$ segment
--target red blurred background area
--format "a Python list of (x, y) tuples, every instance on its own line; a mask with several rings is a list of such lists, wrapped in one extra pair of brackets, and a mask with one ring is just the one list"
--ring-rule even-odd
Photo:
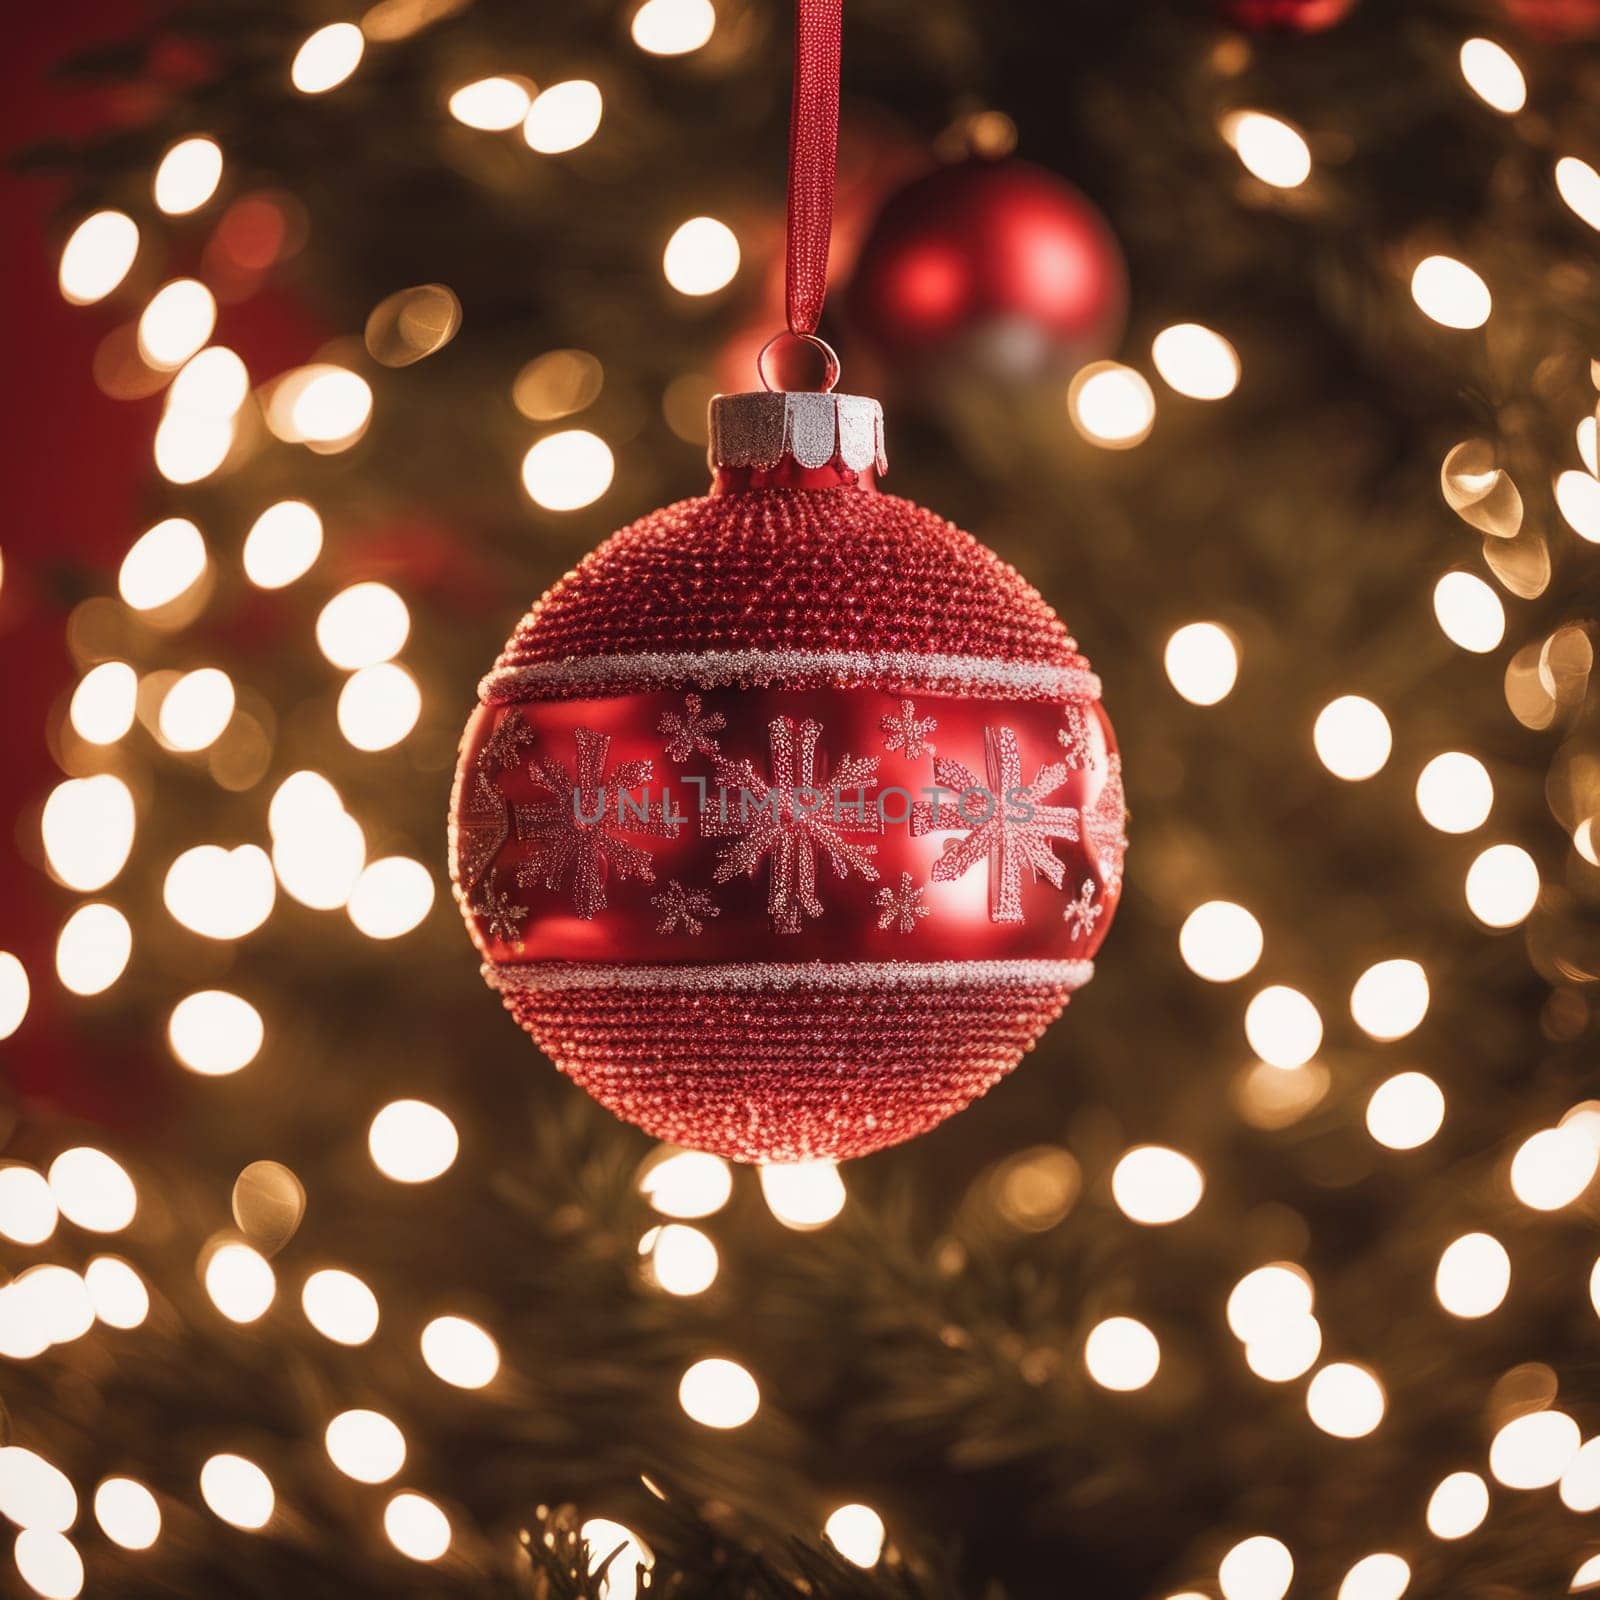
[(20, 956), (34, 983), (29, 1018), (3, 1050), (5, 1077), (25, 1094), (43, 1094), (90, 1114), (105, 1109), (106, 1086), (96, 1084), (68, 1062), (60, 997), (44, 981), (63, 908), (37, 869), (39, 808), (55, 774), (46, 739), (47, 711), (73, 680), (63, 622), (78, 596), (111, 581), (148, 484), (149, 421), (144, 407), (119, 404), (97, 392), (92, 377), (92, 353), (114, 318), (105, 308), (73, 309), (56, 291), (55, 262), (66, 229), (63, 183), (21, 171), (20, 154), (42, 138), (79, 138), (143, 114), (126, 96), (59, 75), (59, 63), (84, 46), (127, 36), (147, 12), (136, 0), (84, 0), (80, 3), (14, 8), (5, 19), (0, 57), (0, 215), (4, 216), (6, 247), (0, 254), (0, 303), (5, 309), (6, 382), (0, 453), (6, 504), (0, 527), (0, 814), (19, 848), (0, 850), (0, 945)]

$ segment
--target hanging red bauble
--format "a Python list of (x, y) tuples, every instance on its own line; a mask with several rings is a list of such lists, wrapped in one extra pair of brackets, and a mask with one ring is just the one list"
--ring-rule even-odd
[(1029, 376), (1054, 368), (1073, 369), (1113, 351), (1123, 331), (1127, 296), (1126, 270), (1117, 242), (1100, 214), (1080, 192), (1051, 172), (1020, 161), (971, 159), (935, 170), (910, 184), (887, 203), (864, 242), (848, 292), (848, 309), (859, 336), (899, 365), (950, 361), (959, 367), (1000, 376)]
[(1323, 31), (1339, 24), (1354, 10), (1357, 0), (1220, 0), (1220, 10), (1225, 20), (1237, 27), (1254, 32), (1282, 31), (1309, 34)]
[(1555, 42), (1589, 38), (1600, 32), (1600, 0), (1501, 0), (1503, 10), (1510, 21), (1530, 35)]
[(713, 492), (653, 513), (611, 537), (535, 604), (484, 681), (463, 740), (452, 809), (452, 878), (487, 980), (542, 1048), (601, 1103), (660, 1138), (754, 1162), (858, 1156), (932, 1128), (1008, 1073), (1088, 976), (1120, 895), (1125, 837), (1120, 763), (1094, 678), (1055, 613), (1015, 570), (938, 515), (875, 490), (883, 459), (881, 413), (875, 401), (824, 393), (720, 396), (712, 406)]

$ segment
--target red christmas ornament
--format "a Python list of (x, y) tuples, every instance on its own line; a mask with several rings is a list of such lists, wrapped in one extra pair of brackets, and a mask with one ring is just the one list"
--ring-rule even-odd
[(1525, 32), (1535, 37), (1555, 42), (1589, 38), (1600, 32), (1600, 0), (1502, 0), (1502, 7), (1508, 19)]
[(1224, 18), (1234, 26), (1254, 32), (1286, 31), (1308, 34), (1324, 31), (1338, 25), (1354, 10), (1357, 0), (1220, 0), (1220, 9)]
[(556, 1064), (608, 1108), (659, 1138), (754, 1162), (857, 1156), (913, 1136), (956, 1112), (1012, 1068), (1088, 976), (1120, 895), (1125, 835), (1120, 763), (1095, 679), (1055, 613), (1016, 571), (940, 516), (875, 490), (883, 459), (881, 411), (873, 400), (827, 394), (720, 395), (712, 405), (713, 492), (657, 511), (612, 536), (536, 603), (485, 680), (463, 739), (450, 820), (452, 881), (489, 985)]
[(901, 191), (886, 204), (863, 245), (847, 296), (853, 327), (897, 364), (951, 361), (998, 376), (1023, 377), (1056, 368), (1071, 369), (1112, 352), (1123, 331), (1127, 297), (1126, 271), (1117, 242), (1102, 217), (1084, 196), (1055, 174), (1024, 162), (972, 159), (936, 170)]

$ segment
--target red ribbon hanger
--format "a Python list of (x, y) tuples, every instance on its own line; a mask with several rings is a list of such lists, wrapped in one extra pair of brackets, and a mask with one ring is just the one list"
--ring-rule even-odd
[(787, 213), (786, 308), (788, 332), (801, 337), (815, 335), (825, 302), (835, 180), (840, 87), (842, 0), (796, 0)]

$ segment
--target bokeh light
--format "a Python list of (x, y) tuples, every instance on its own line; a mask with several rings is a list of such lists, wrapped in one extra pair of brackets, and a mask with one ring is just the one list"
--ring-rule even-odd
[(1240, 363), (1234, 347), (1218, 333), (1199, 324), (1185, 323), (1167, 327), (1157, 334), (1152, 345), (1152, 359), (1158, 373), (1169, 386), (1186, 397), (1209, 401), (1224, 398), (1236, 389), (1240, 375)]
[(1302, 134), (1286, 121), (1258, 111), (1242, 111), (1229, 114), (1223, 121), (1221, 131), (1224, 139), (1235, 151), (1241, 163), (1253, 176), (1273, 187), (1288, 189), (1301, 186), (1311, 174), (1312, 166), (1311, 150)]
[(1510, 1287), (1511, 1260), (1503, 1245), (1490, 1234), (1478, 1232), (1461, 1235), (1442, 1252), (1435, 1275), (1435, 1294), (1445, 1310), (1462, 1319), (1475, 1319), (1491, 1314), (1503, 1301)]
[(1486, 848), (1471, 864), (1465, 882), (1465, 896), (1470, 910), (1480, 921), (1493, 928), (1511, 927), (1525, 920), (1537, 902), (1540, 890), (1538, 867), (1527, 851), (1517, 845), (1503, 843)]
[(265, 1527), (272, 1517), (275, 1506), (275, 1496), (271, 1481), (260, 1467), (245, 1457), (229, 1453), (212, 1455), (204, 1464), (200, 1473), (200, 1490), (206, 1504), (220, 1520), (247, 1531), (255, 1531)]
[(708, 1289), (715, 1280), (719, 1269), (719, 1257), (714, 1242), (700, 1230), (684, 1223), (669, 1223), (652, 1227), (641, 1240), (639, 1248), (651, 1280), (665, 1292), (682, 1297), (697, 1295)]
[(0, 1167), (0, 1235), (19, 1245), (32, 1246), (43, 1242), (54, 1233), (58, 1217), (58, 1209), (48, 1183), (38, 1171), (21, 1163)]
[(163, 885), (163, 901), (173, 918), (188, 929), (211, 939), (228, 940), (244, 937), (263, 924), (271, 912), (276, 896), (273, 868), (267, 853), (251, 843), (230, 850), (211, 845), (197, 846), (182, 853), (170, 866)]
[(1392, 1042), (1409, 1034), (1421, 1024), (1429, 1005), (1429, 987), (1425, 969), (1415, 960), (1400, 958), (1376, 963), (1361, 974), (1352, 991), (1350, 1004), (1351, 1014), (1360, 1028), (1373, 1039)]
[(126, 1330), (140, 1326), (147, 1317), (150, 1307), (149, 1292), (135, 1268), (119, 1257), (105, 1255), (92, 1258), (84, 1272), (84, 1284), (97, 1319), (110, 1327)]
[(1308, 1386), (1306, 1400), (1308, 1414), (1317, 1426), (1334, 1437), (1350, 1439), (1364, 1436), (1374, 1430), (1382, 1420), (1386, 1403), (1383, 1389), (1375, 1374), (1357, 1363), (1336, 1362), (1319, 1369)]
[(1156, 1144), (1131, 1148), (1118, 1161), (1112, 1173), (1112, 1194), (1119, 1209), (1134, 1222), (1151, 1226), (1171, 1224), (1188, 1215), (1198, 1205), (1204, 1190), (1204, 1177), (1196, 1163), (1178, 1151)]
[(1411, 1572), (1409, 1564), (1399, 1555), (1389, 1552), (1379, 1552), (1364, 1557), (1353, 1565), (1345, 1576), (1338, 1591), (1337, 1600), (1399, 1600), (1409, 1587)]
[(133, 1182), (123, 1167), (105, 1152), (86, 1145), (64, 1150), (51, 1164), (47, 1174), (54, 1199), (63, 1217), (86, 1231), (110, 1233), (122, 1230), (132, 1222), (137, 1209), (137, 1195)]
[(1483, 102), (1502, 114), (1511, 115), (1523, 109), (1527, 96), (1524, 75), (1513, 57), (1500, 45), (1486, 38), (1474, 37), (1462, 43), (1459, 54), (1460, 69), (1467, 84)]
[(1490, 1444), (1489, 1469), (1495, 1480), (1510, 1489), (1527, 1490), (1545, 1488), (1557, 1483), (1578, 1453), (1582, 1442), (1578, 1425), (1569, 1415), (1555, 1410), (1539, 1410), (1513, 1418), (1500, 1428)]
[(597, 85), (587, 79), (575, 79), (551, 85), (538, 94), (526, 116), (523, 127), (524, 140), (535, 151), (546, 154), (564, 153), (582, 146), (598, 131), (603, 115), (603, 98)]
[(1593, 229), (1600, 230), (1600, 173), (1588, 163), (1576, 157), (1567, 156), (1558, 160), (1555, 167), (1555, 181), (1560, 196), (1575, 215)]
[(1388, 1078), (1376, 1088), (1369, 1100), (1366, 1111), (1366, 1125), (1374, 1140), (1389, 1149), (1410, 1150), (1425, 1144), (1437, 1134), (1445, 1116), (1445, 1098), (1437, 1083), (1420, 1071), (1406, 1071)]
[(330, 1421), (324, 1435), (325, 1446), (330, 1459), (338, 1470), (358, 1482), (372, 1484), (386, 1482), (399, 1472), (406, 1458), (406, 1444), (401, 1430), (391, 1419), (377, 1411), (357, 1408), (342, 1412)]
[(1478, 1473), (1463, 1470), (1451, 1473), (1439, 1482), (1430, 1497), (1426, 1511), (1426, 1524), (1431, 1533), (1442, 1541), (1464, 1538), (1477, 1529), (1488, 1514), (1490, 1499), (1487, 1483)]
[(551, 434), (536, 442), (524, 456), (521, 472), (525, 489), (533, 502), (546, 510), (574, 511), (593, 503), (603, 495), (612, 481), (615, 466), (612, 452), (603, 440), (587, 430), (575, 429)]
[(686, 296), (702, 296), (716, 292), (732, 281), (739, 269), (741, 256), (738, 239), (726, 224), (708, 215), (685, 220), (672, 234), (663, 252), (663, 271), (670, 286)]
[(201, 1076), (225, 1076), (237, 1072), (253, 1061), (264, 1043), (264, 1022), (255, 1007), (239, 996), (223, 990), (205, 990), (191, 994), (178, 1002), (172, 1011), (167, 1028), (170, 1047), (181, 1064)]
[(1313, 1308), (1313, 1290), (1309, 1279), (1300, 1268), (1288, 1263), (1272, 1263), (1252, 1270), (1242, 1277), (1230, 1292), (1226, 1307), (1228, 1325), (1236, 1337), (1247, 1344), (1271, 1337), (1275, 1330), (1309, 1316)]
[(366, 1283), (354, 1274), (340, 1269), (327, 1268), (313, 1272), (303, 1285), (301, 1298), (302, 1310), (316, 1331), (335, 1343), (348, 1346), (359, 1346), (369, 1341), (376, 1332), (380, 1321), (380, 1308), (376, 1297)]
[(1192, 972), (1208, 981), (1218, 983), (1234, 981), (1250, 972), (1260, 959), (1264, 944), (1260, 922), (1245, 908), (1230, 901), (1214, 900), (1199, 905), (1185, 920), (1179, 934), (1180, 956)]
[(1600, 482), (1588, 472), (1569, 469), (1557, 475), (1553, 487), (1558, 510), (1571, 529), (1586, 542), (1600, 542)]
[(1438, 831), (1453, 834), (1471, 832), (1486, 821), (1493, 807), (1494, 789), (1488, 770), (1480, 760), (1466, 753), (1451, 751), (1435, 756), (1422, 768), (1416, 787), (1416, 801), (1424, 820)]
[(302, 42), (291, 63), (290, 77), (293, 87), (302, 93), (310, 95), (324, 93), (345, 81), (354, 73), (364, 54), (365, 39), (361, 29), (350, 22), (336, 22), (317, 29)]
[(68, 780), (54, 787), (47, 799), (41, 817), (41, 833), (47, 859), (56, 876), (70, 888), (85, 891), (98, 890), (117, 876), (126, 862), (134, 840), (135, 822), (132, 796), (122, 780), (107, 772), (89, 778)]
[(449, 114), (466, 126), (482, 131), (503, 131), (521, 124), (529, 112), (531, 101), (531, 86), (521, 78), (505, 76), (491, 76), (463, 85), (451, 94), (448, 104)]
[(649, 1163), (639, 1180), (639, 1191), (658, 1214), (679, 1219), (696, 1219), (711, 1215), (726, 1205), (732, 1194), (733, 1180), (732, 1169), (724, 1158), (706, 1152), (665, 1149), (658, 1158)]
[(729, 1429), (745, 1425), (756, 1415), (760, 1404), (760, 1394), (755, 1378), (740, 1364), (724, 1358), (707, 1358), (696, 1362), (685, 1371), (679, 1385), (679, 1401), (683, 1410), (693, 1420), (710, 1428)]
[(365, 751), (389, 749), (407, 736), (415, 725), (421, 709), (420, 690), (410, 672), (392, 662), (380, 662), (356, 671), (344, 684), (337, 706), (337, 718), (341, 733), (354, 748)]
[(1067, 399), (1069, 416), (1080, 434), (1097, 446), (1116, 449), (1132, 448), (1147, 438), (1153, 427), (1156, 411), (1154, 396), (1146, 379), (1132, 368), (1110, 361), (1101, 361), (1080, 369), (1070, 382)]
[(406, 857), (392, 856), (369, 863), (363, 870), (350, 894), (346, 909), (353, 924), (369, 938), (384, 940), (400, 937), (418, 927), (431, 909), (436, 894), (433, 877), (422, 863)]
[(170, 216), (187, 215), (199, 209), (214, 195), (221, 180), (224, 165), (221, 149), (213, 139), (203, 136), (193, 136), (180, 141), (169, 149), (158, 164), (153, 181), (153, 196), (158, 209)]
[(1600, 1436), (1587, 1441), (1572, 1459), (1559, 1480), (1558, 1493), (1563, 1504), (1571, 1510), (1584, 1515), (1600, 1508)]
[(155, 1497), (143, 1483), (129, 1477), (107, 1477), (96, 1488), (93, 1504), (95, 1518), (108, 1539), (125, 1550), (139, 1551), (151, 1548), (159, 1538), (162, 1522), (160, 1507)]
[(75, 305), (94, 304), (113, 292), (125, 279), (137, 255), (140, 239), (139, 229), (130, 217), (120, 211), (104, 210), (92, 214), (77, 225), (64, 246), (60, 262), (58, 284), (64, 299)]
[(317, 644), (326, 658), (337, 667), (352, 671), (386, 661), (402, 648), (410, 632), (410, 615), (404, 601), (391, 587), (373, 580), (351, 585), (330, 599), (320, 611), (316, 626)]
[(133, 667), (123, 661), (105, 661), (92, 668), (79, 682), (70, 701), (69, 718), (75, 731), (90, 744), (110, 745), (125, 735), (132, 726), (136, 711), (138, 679)]
[(1224, 1600), (1282, 1600), (1293, 1580), (1294, 1564), (1290, 1551), (1282, 1542), (1268, 1535), (1255, 1535), (1242, 1540), (1227, 1551), (1219, 1564), (1218, 1583)]
[(323, 527), (320, 516), (308, 503), (298, 500), (284, 500), (271, 505), (257, 517), (246, 536), (242, 556), (245, 573), (251, 582), (264, 589), (281, 588), (303, 576), (316, 561), (323, 545)]
[(1348, 781), (1358, 781), (1373, 777), (1387, 762), (1392, 746), (1392, 736), (1387, 718), (1377, 705), (1364, 697), (1349, 695), (1337, 698), (1326, 705), (1318, 715), (1313, 728), (1313, 740), (1317, 755), (1331, 773)]
[(1303, 994), (1288, 986), (1272, 985), (1258, 992), (1249, 1003), (1245, 1015), (1245, 1033), (1250, 1046), (1262, 1060), (1275, 1067), (1286, 1069), (1302, 1066), (1314, 1057), (1321, 1044), (1323, 1031), (1321, 1017), (1313, 1003)]
[(1419, 309), (1435, 323), (1458, 330), (1475, 330), (1487, 321), (1492, 309), (1492, 299), (1486, 283), (1470, 266), (1446, 254), (1425, 257), (1414, 269), (1411, 281), (1412, 297)]
[(0, 1041), (13, 1035), (26, 1017), (30, 999), (30, 985), (26, 971), (19, 959), (10, 952), (0, 951)]
[(823, 1527), (824, 1535), (839, 1553), (854, 1564), (865, 1569), (873, 1568), (881, 1558), (886, 1536), (886, 1530), (882, 1518), (872, 1507), (859, 1503), (847, 1503), (836, 1508), (828, 1515)]
[(96, 902), (80, 906), (63, 925), (56, 947), (56, 971), (63, 986), (75, 994), (86, 996), (100, 994), (113, 985), (125, 970), (132, 951), (132, 929), (127, 919), (116, 907)]
[(1508, 1177), (1514, 1194), (1522, 1204), (1537, 1211), (1553, 1211), (1571, 1204), (1587, 1189), (1600, 1165), (1600, 1152), (1591, 1136), (1576, 1124), (1570, 1123), (1536, 1132), (1520, 1145), (1513, 1157)]
[(1084, 1361), (1090, 1376), (1097, 1384), (1112, 1391), (1127, 1392), (1143, 1388), (1153, 1379), (1160, 1365), (1160, 1349), (1158, 1339), (1145, 1324), (1131, 1317), (1118, 1316), (1102, 1320), (1089, 1332), (1084, 1347)]
[(216, 302), (209, 289), (195, 278), (172, 280), (156, 291), (139, 319), (137, 338), (140, 353), (148, 364), (160, 370), (175, 370), (202, 348), (210, 337), (215, 326), (217, 311)]
[(711, 0), (645, 0), (632, 18), (631, 35), (637, 47), (651, 54), (669, 56), (685, 54), (701, 48), (712, 36), (716, 23), (716, 14)]
[(448, 1516), (434, 1501), (420, 1494), (408, 1491), (394, 1495), (388, 1502), (383, 1513), (383, 1524), (386, 1535), (397, 1551), (411, 1559), (421, 1562), (433, 1562), (443, 1557), (450, 1548), (452, 1532)]
[(175, 517), (163, 520), (146, 531), (130, 548), (119, 569), (118, 587), (123, 600), (136, 610), (152, 610), (167, 604), (184, 594), (206, 572), (207, 556), (204, 540), (198, 528), (189, 520)]
[(235, 1323), (247, 1324), (258, 1320), (271, 1306), (276, 1294), (276, 1279), (272, 1267), (258, 1251), (243, 1242), (228, 1242), (212, 1251), (205, 1264), (203, 1279), (207, 1293), (222, 1315)]
[(160, 737), (169, 748), (182, 752), (194, 752), (207, 748), (222, 734), (232, 717), (235, 707), (235, 692), (231, 679), (221, 669), (206, 667), (185, 673), (175, 681), (162, 699), (157, 720)]
[(836, 1164), (830, 1160), (761, 1166), (759, 1179), (763, 1195), (772, 1214), (787, 1227), (800, 1231), (810, 1231), (824, 1226), (838, 1216), (846, 1201), (846, 1189)]
[(1503, 604), (1493, 589), (1478, 576), (1456, 570), (1441, 577), (1435, 587), (1433, 601), (1436, 618), (1447, 637), (1462, 649), (1475, 653), (1489, 653), (1499, 646), (1504, 636), (1506, 619)]
[(61, 1533), (26, 1528), (17, 1535), (13, 1548), (13, 1558), (19, 1575), (42, 1600), (75, 1600), (82, 1590), (84, 1579), (83, 1561), (76, 1547)]
[(1197, 622), (1180, 627), (1169, 637), (1164, 654), (1165, 670), (1173, 686), (1184, 699), (1195, 705), (1206, 706), (1217, 704), (1231, 692), (1237, 679), (1239, 664), (1238, 648), (1231, 634), (1217, 623)]
[(421, 1100), (403, 1098), (386, 1105), (374, 1117), (368, 1132), (369, 1153), (378, 1170), (394, 1181), (409, 1183), (428, 1182), (442, 1175), (455, 1161), (460, 1144), (454, 1122), (439, 1108)]
[(499, 1370), (500, 1358), (498, 1346), (490, 1334), (475, 1322), (455, 1314), (433, 1318), (423, 1329), (420, 1341), (421, 1352), (426, 1366), (442, 1381), (462, 1389), (479, 1389), (492, 1382)]
[(649, 1547), (631, 1530), (624, 1525), (606, 1518), (589, 1518), (580, 1525), (579, 1534), (589, 1547), (591, 1574), (609, 1560), (600, 1588), (601, 1600), (635, 1600), (639, 1593), (639, 1567), (648, 1571), (654, 1566), (654, 1557)]

